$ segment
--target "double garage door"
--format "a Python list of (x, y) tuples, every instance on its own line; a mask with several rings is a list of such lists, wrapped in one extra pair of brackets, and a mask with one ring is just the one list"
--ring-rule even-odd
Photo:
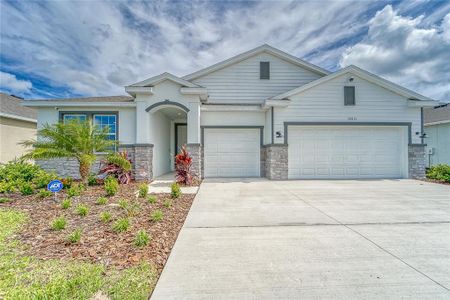
[[(397, 126), (289, 126), (287, 131), (288, 139), (288, 179), (335, 179), (368, 178), (402, 178), (407, 176), (407, 140), (406, 128)], [(204, 169), (205, 177), (260, 177), (260, 150), (261, 138), (260, 129), (248, 128), (205, 128), (204, 135)]]

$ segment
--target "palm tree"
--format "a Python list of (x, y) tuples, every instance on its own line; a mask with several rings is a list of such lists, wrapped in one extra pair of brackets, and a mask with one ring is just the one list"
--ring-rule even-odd
[(75, 158), (79, 163), (79, 171), (83, 184), (87, 182), (91, 167), (96, 158), (95, 152), (110, 152), (110, 150), (117, 142), (107, 139), (108, 128), (106, 127), (101, 129), (93, 126), (89, 121), (73, 121), (68, 123), (46, 124), (37, 133), (37, 140), (29, 140), (21, 143), (28, 147), (33, 147), (30, 152), (24, 155), (24, 158), (31, 159), (46, 159), (66, 157), (71, 158)]

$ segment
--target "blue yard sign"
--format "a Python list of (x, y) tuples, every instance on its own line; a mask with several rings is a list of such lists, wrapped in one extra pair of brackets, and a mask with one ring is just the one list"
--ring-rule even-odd
[(63, 188), (63, 183), (59, 180), (53, 180), (47, 185), (47, 189), (52, 192), (55, 193), (59, 191)]

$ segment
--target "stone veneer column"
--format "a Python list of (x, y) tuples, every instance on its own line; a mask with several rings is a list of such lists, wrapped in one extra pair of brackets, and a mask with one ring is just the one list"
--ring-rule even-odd
[(195, 176), (196, 176), (200, 179), (203, 178), (202, 173), (203, 164), (202, 161), (203, 161), (202, 150), (201, 144), (187, 144), (186, 147), (192, 158), (192, 164), (191, 169)]
[(265, 175), (268, 179), (275, 180), (288, 180), (288, 145), (284, 144), (270, 144), (265, 146)]
[(426, 167), (425, 160), (426, 162), (425, 155), (425, 148), (426, 144), (410, 144), (408, 147), (408, 164), (409, 178), (415, 178), (419, 179), (421, 178), (425, 178)]
[(153, 144), (134, 144), (134, 174), (136, 181), (149, 180), (153, 180)]

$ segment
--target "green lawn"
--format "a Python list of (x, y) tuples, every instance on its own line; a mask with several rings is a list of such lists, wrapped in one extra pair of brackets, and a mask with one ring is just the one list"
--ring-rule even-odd
[(88, 299), (96, 293), (101, 291), (112, 299), (147, 299), (156, 282), (157, 272), (150, 264), (144, 263), (136, 267), (123, 270), (106, 268), (102, 265), (77, 261), (43, 260), (28, 256), (20, 255), (23, 245), (7, 238), (19, 230), (21, 226), (27, 222), (27, 216), (20, 212), (7, 209), (0, 209), (0, 299)]

